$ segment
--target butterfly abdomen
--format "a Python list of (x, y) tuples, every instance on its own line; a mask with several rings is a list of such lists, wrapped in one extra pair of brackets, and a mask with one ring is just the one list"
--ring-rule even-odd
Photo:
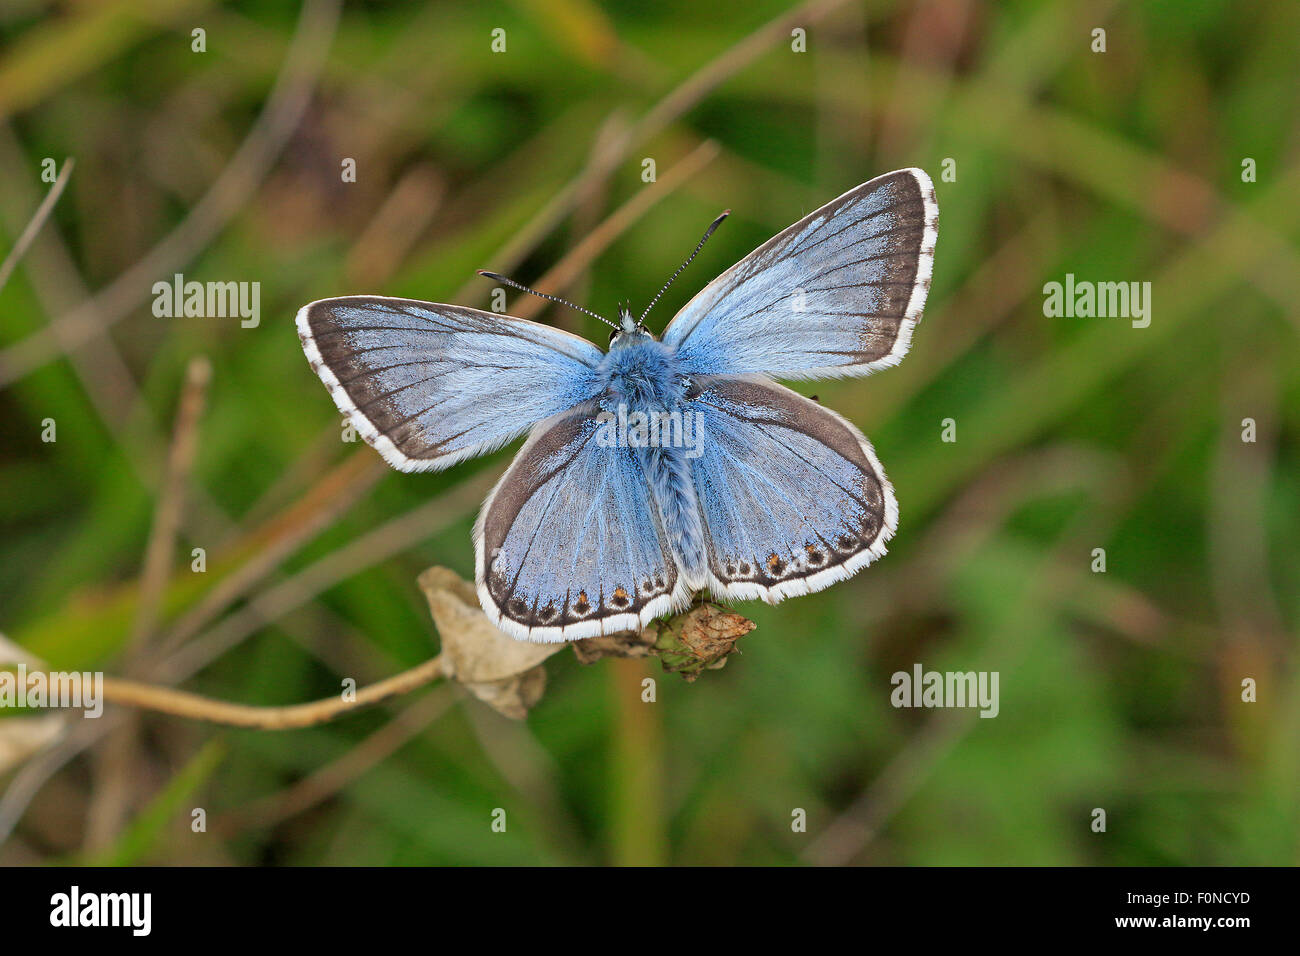
[(651, 447), (642, 449), (641, 459), (665, 532), (681, 563), (683, 572), (693, 588), (704, 587), (707, 581), (704, 535), (699, 505), (695, 493), (689, 462), (683, 449), (672, 447)]
[(695, 587), (705, 586), (707, 574), (702, 520), (694, 489), (688, 453), (700, 437), (685, 408), (686, 385), (672, 350), (647, 336), (617, 337), (598, 374), (605, 376), (605, 410), (623, 420), (644, 424), (628, 433), (651, 490), (665, 534), (677, 556), (687, 580)]

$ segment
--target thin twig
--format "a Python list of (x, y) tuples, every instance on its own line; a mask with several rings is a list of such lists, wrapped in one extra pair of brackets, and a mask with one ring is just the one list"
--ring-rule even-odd
[[(81, 382), (93, 407), (121, 447), (143, 486), (153, 491), (159, 479), (164, 445), (148, 404), (141, 401), (137, 383), (115, 340), (101, 331), (76, 350), (68, 350), (69, 364)], [(34, 297), (46, 321), (64, 313), (90, 296), (80, 265), (62, 237), (58, 223), (52, 216), (27, 248), (21, 263)], [(23, 177), (8, 177), (0, 186), (4, 199), (3, 217), (11, 232), (21, 211), (40, 203), (39, 192)], [(32, 165), (32, 159), (8, 123), (0, 122), (0, 168), (22, 169)]]
[(923, 729), (914, 735), (870, 784), (804, 851), (803, 857), (807, 862), (824, 866), (842, 866), (848, 864), (873, 841), (883, 826), (920, 788), (939, 764), (977, 723), (978, 712), (970, 709), (943, 711), (930, 718)]
[(234, 156), (198, 204), (173, 231), (108, 286), (35, 333), (0, 352), (0, 388), (59, 356), (61, 350), (71, 350), (126, 317), (148, 294), (158, 276), (171, 274), (198, 255), (238, 211), (242, 210), (299, 123), (309, 103), (337, 25), (340, 0), (309, 0), (304, 6), (282, 68), (265, 107)]
[(34, 214), (0, 267), (0, 289), (3, 289), (13, 272), (51, 214), (66, 185), (75, 166), (75, 159), (68, 157), (53, 185), (39, 205)]
[(202, 414), (212, 367), (206, 357), (196, 355), (188, 364), (177, 413), (164, 479), (156, 505), (142, 572), (139, 605), (132, 633), (127, 646), (128, 658), (139, 650), (155, 631), (160, 615), (161, 604), (174, 562), (174, 553), (187, 488), (197, 445), (198, 423)]
[[(212, 369), (206, 357), (195, 356), (187, 366), (170, 447), (145, 554), (138, 605), (133, 627), (125, 647), (123, 669), (132, 673), (156, 629), (166, 588), (173, 569), (175, 547), (197, 442), (198, 426)], [(129, 719), (107, 739), (94, 764), (95, 783), (86, 816), (85, 845), (88, 852), (103, 849), (112, 843), (130, 812), (140, 785), (140, 776), (126, 771), (141, 758), (138, 734), (139, 720)]]
[(250, 826), (267, 827), (312, 808), (330, 797), (383, 761), (445, 714), (458, 700), (453, 687), (443, 685), (437, 688), (421, 700), (411, 705), (337, 759), (316, 770), (283, 791), (259, 799), (224, 816), (217, 821), (214, 830), (224, 836), (232, 836)]
[(639, 122), (629, 139), (628, 149), (645, 141), (691, 109), (716, 87), (751, 63), (770, 48), (788, 39), (793, 27), (806, 27), (822, 19), (844, 4), (846, 0), (813, 0), (782, 14), (745, 37), (693, 74), (657, 103)]
[[(978, 710), (958, 709), (936, 714), (811, 844), (802, 855), (807, 862), (825, 866), (848, 865), (873, 842), (890, 819), (917, 794), (940, 765), (980, 722)], [(1013, 504), (1027, 499), (1019, 481), (998, 481), (992, 475), (966, 492), (928, 534), (923, 554), (940, 554), (945, 578), (974, 558), (980, 545), (973, 538), (989, 539), (1012, 511)], [(1121, 504), (1137, 501), (1141, 490), (1126, 485), (1113, 507), (1089, 511), (1059, 534), (1046, 560), (1040, 562), (1038, 572), (1025, 581), (1024, 593), (1017, 596), (1021, 615), (1028, 606), (1054, 607), (1066, 591), (1078, 588), (1079, 562), (1070, 558), (1081, 553), (1085, 541), (1106, 540), (1107, 530), (1119, 524)], [(985, 653), (1002, 661), (1003, 672), (1013, 671), (1027, 655), (1026, 627), (1002, 627)], [(1029, 466), (1021, 477), (1035, 483), (1041, 479), (1077, 481), (1079, 476), (1064, 473), (1065, 456), (1033, 453), (1017, 464)], [(1130, 478), (1121, 474), (1098, 474), (1096, 487), (1105, 501), (1119, 490), (1121, 479)], [(946, 546), (935, 544), (947, 538)]]
[(252, 549), (253, 556), (215, 586), (201, 601), (182, 616), (170, 630), (162, 646), (163, 653), (171, 653), (204, 629), (226, 609), (254, 586), (269, 579), (274, 570), (303, 544), (328, 526), (381, 478), (388, 473), (388, 467), (375, 455), (367, 450), (351, 456), (327, 474), (290, 507), (236, 541), (228, 550), (238, 553)]
[[(588, 164), (556, 193), (549, 203), (525, 225), (494, 259), (497, 270), (510, 271), (573, 210), (581, 205), (613, 172), (632, 150), (652, 137), (695, 106), (715, 88), (746, 67), (764, 52), (787, 37), (793, 27), (815, 23), (843, 5), (847, 0), (813, 0), (798, 6), (764, 25), (721, 53), (667, 93), (632, 128), (612, 133), (608, 148), (592, 154)], [(468, 297), (478, 286), (478, 280), (472, 280), (459, 291), (458, 298)]]
[[(653, 207), (694, 176), (717, 157), (719, 145), (714, 140), (705, 140), (661, 176), (653, 187), (642, 190), (608, 216), (599, 226), (588, 234), (559, 262), (533, 284), (539, 292), (561, 292), (577, 280), (593, 260)], [(512, 315), (532, 319), (545, 305), (542, 299), (525, 299), (513, 304)]]
[(302, 704), (283, 706), (254, 706), (222, 701), (165, 686), (105, 676), (102, 681), (103, 702), (187, 718), (232, 726), (269, 730), (297, 729), (323, 723), (355, 710), (422, 687), (444, 676), (441, 656), (436, 656), (411, 669), (361, 689), (349, 700), (340, 695)]
[[(107, 430), (114, 436), (141, 487), (156, 494), (162, 481), (166, 451), (162, 431), (148, 403), (142, 399), (135, 377), (114, 338), (102, 329), (79, 347), (67, 352), (70, 365)], [(41, 311), (48, 317), (59, 316), (91, 296), (79, 266), (55, 222), (49, 222), (21, 261)], [(191, 503), (184, 516), (186, 531), (211, 538), (230, 523), (222, 510), (200, 485), (190, 489)], [(38, 203), (23, 176), (3, 180), (0, 192), (8, 196), (1, 212), (10, 227), (16, 210)], [(7, 123), (0, 122), (0, 168), (22, 168), (30, 162), (21, 144)]]
[(277, 584), (260, 592), (245, 605), (181, 649), (161, 666), (157, 676), (170, 682), (185, 679), (253, 634), (269, 622), (303, 605), (327, 589), (400, 551), (436, 534), (473, 510), (491, 487), (496, 475), (485, 471), (443, 494), (362, 535)]

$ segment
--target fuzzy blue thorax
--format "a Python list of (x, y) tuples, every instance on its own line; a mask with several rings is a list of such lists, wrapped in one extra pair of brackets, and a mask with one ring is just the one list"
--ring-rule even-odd
[(686, 387), (673, 351), (643, 330), (638, 329), (629, 332), (621, 331), (614, 335), (608, 352), (597, 371), (606, 395), (626, 403), (630, 409), (645, 411), (670, 411), (683, 401)]
[[(640, 328), (625, 322), (623, 328), (613, 336), (609, 351), (596, 372), (603, 386), (601, 404), (607, 411), (616, 412), (619, 405), (625, 406), (625, 414), (640, 412), (646, 415), (665, 414), (683, 410), (689, 382), (679, 369), (674, 351)], [(691, 463), (683, 447), (662, 443), (635, 449), (650, 486), (665, 532), (681, 563), (684, 574), (693, 588), (707, 585), (703, 527), (691, 472)]]

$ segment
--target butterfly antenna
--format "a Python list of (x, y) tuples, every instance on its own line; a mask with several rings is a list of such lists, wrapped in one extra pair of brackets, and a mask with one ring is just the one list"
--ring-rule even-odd
[(477, 270), (479, 275), (505, 284), (519, 290), (547, 300), (561, 304), (597, 319), (612, 327), (618, 329), (618, 325), (592, 311), (572, 303), (559, 297), (545, 293), (539, 292), (513, 280), (499, 274), (484, 270)]
[(694, 250), (666, 282), (649, 304), (638, 321), (639, 324), (644, 322), (645, 317), (676, 278), (696, 256), (713, 233), (732, 210), (727, 209), (712, 222)]

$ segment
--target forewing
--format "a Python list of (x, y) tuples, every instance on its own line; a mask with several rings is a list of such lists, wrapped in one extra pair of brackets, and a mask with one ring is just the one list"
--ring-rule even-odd
[(895, 171), (856, 187), (783, 231), (709, 284), (676, 315), (662, 338), (676, 349), (684, 371), (699, 374), (765, 374), (783, 378), (809, 378), (863, 374), (899, 362), (909, 347), (913, 328), (920, 319), (930, 282), (937, 231), (938, 210), (930, 177), (919, 168)]
[(773, 603), (785, 597), (817, 591), (852, 574), (884, 553), (897, 524), (897, 506), (893, 491), (868, 441), (854, 426), (835, 413), (777, 383), (762, 379), (722, 377), (702, 380), (691, 406), (703, 419), (702, 454), (692, 462), (693, 475), (704, 518), (710, 587), (720, 597), (759, 598)]
[(652, 619), (687, 604), (689, 592), (651, 502), (649, 485), (631, 447), (604, 447), (596, 436), (601, 426), (592, 405), (538, 425), (486, 502), (475, 529), (477, 586), (482, 606), (494, 623), (512, 636), (537, 641), (564, 641), (639, 628)]
[(296, 325), (310, 363), (360, 434), (394, 467), (403, 471), (435, 471), (468, 457), (495, 449), (527, 431), (533, 424), (588, 399), (596, 390), (593, 371), (603, 355), (596, 346), (574, 335), (533, 322), (462, 307), (395, 298), (363, 296), (318, 300), (299, 310)]

